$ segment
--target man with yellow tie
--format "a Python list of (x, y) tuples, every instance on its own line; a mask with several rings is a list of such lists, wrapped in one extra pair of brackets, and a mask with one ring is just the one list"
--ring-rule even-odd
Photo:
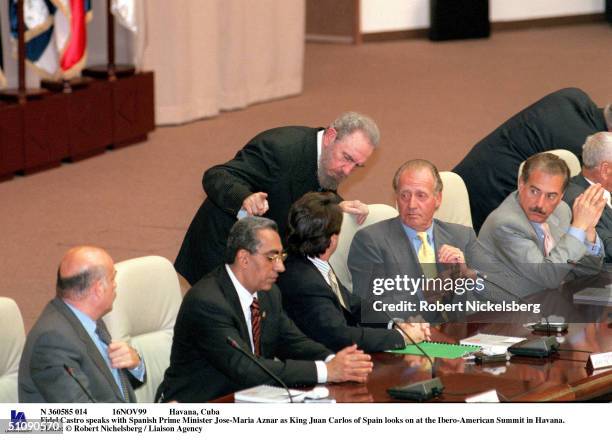
[(509, 195), (500, 206), (489, 215), (479, 232), (479, 241), (492, 253), (495, 262), (506, 269), (508, 277), (504, 287), (516, 295), (523, 296), (546, 289), (555, 289), (569, 277), (597, 273), (601, 266), (603, 257), (603, 247), (595, 229), (606, 204), (601, 184), (592, 185), (576, 198), (571, 209), (562, 199), (570, 177), (570, 173), (566, 163), (556, 155), (549, 153), (540, 153), (529, 158), (525, 163), (519, 180), (518, 189)]
[[(431, 162), (419, 158), (405, 163), (397, 171), (393, 179), (393, 187), (399, 212), (398, 217), (373, 224), (357, 232), (351, 244), (348, 261), (353, 283), (353, 292), (364, 298), (372, 296), (372, 280), (381, 276), (387, 279), (394, 279), (399, 275), (402, 280), (407, 277), (413, 280), (437, 277), (452, 268), (455, 276), (473, 277), (474, 273), (468, 267), (480, 267), (477, 261), (486, 259), (472, 228), (461, 225), (441, 221), (433, 218), (441, 203), (443, 186), (438, 170)], [(423, 292), (417, 292), (416, 296), (420, 297)]]

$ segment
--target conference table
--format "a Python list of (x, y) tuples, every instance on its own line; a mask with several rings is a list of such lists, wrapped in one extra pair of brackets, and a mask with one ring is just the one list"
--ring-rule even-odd
[[(597, 317), (589, 322), (570, 322), (567, 332), (556, 334), (561, 349), (548, 358), (538, 358), (515, 356), (505, 362), (478, 364), (469, 359), (434, 359), (433, 370), (444, 386), (442, 394), (429, 402), (463, 402), (468, 397), (491, 390), (496, 390), (500, 401), (517, 402), (578, 401), (612, 401), (612, 368), (594, 370), (587, 368), (589, 353), (599, 353), (612, 352), (612, 308), (608, 307), (574, 304), (574, 310), (580, 310), (586, 316)], [(432, 378), (432, 366), (426, 357), (414, 355), (398, 355), (390, 353), (372, 353), (374, 367), (366, 383), (327, 384), (331, 398), (339, 402), (400, 402), (387, 393), (387, 388), (414, 383)], [(474, 316), (467, 322), (446, 323), (433, 329), (432, 341), (457, 344), (460, 340), (479, 333), (521, 337), (529, 339), (548, 335), (533, 331), (521, 322), (491, 322), (484, 316)], [(555, 304), (572, 303), (572, 294), (586, 285), (604, 285), (612, 282), (612, 275), (608, 274), (591, 280), (568, 283), (548, 296)], [(233, 393), (215, 400), (214, 402), (234, 402)]]

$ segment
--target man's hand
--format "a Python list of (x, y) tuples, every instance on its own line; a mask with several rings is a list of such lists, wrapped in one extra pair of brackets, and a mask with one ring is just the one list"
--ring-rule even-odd
[[(427, 323), (399, 323), (398, 326), (406, 333), (410, 336), (415, 343), (418, 343), (425, 340), (430, 340), (431, 336), (430, 325)], [(403, 334), (402, 334), (407, 344), (413, 343)]]
[(368, 374), (372, 371), (373, 365), (370, 356), (366, 354), (361, 350), (357, 349), (357, 345), (352, 345), (338, 352), (332, 360), (326, 363), (328, 375), (328, 382), (338, 382), (351, 381), (364, 383), (367, 379)]
[(438, 254), (438, 262), (443, 263), (449, 264), (456, 263), (461, 263), (459, 264), (465, 263), (465, 258), (463, 252), (458, 248), (445, 244), (439, 249)]
[(573, 217), (572, 226), (584, 230), (587, 234), (587, 240), (592, 243), (595, 241), (595, 225), (598, 223), (606, 203), (603, 194), (604, 190), (600, 184), (593, 184), (575, 199), (572, 209)]
[(131, 369), (135, 368), (140, 364), (141, 360), (137, 352), (125, 341), (113, 341), (108, 346), (108, 352), (111, 363), (111, 367), (120, 369), (124, 368)]
[(242, 207), (250, 216), (260, 216), (264, 214), (268, 211), (269, 207), (267, 199), (267, 193), (262, 192), (258, 192), (252, 194), (243, 200)]
[(354, 215), (358, 224), (361, 225), (366, 219), (369, 213), (369, 209), (367, 205), (363, 203), (358, 200), (352, 201), (344, 201), (339, 204), (343, 212), (349, 213)]

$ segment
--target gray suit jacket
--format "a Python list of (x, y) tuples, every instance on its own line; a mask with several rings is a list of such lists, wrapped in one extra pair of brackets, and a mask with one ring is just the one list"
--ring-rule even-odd
[[(490, 214), (479, 233), (479, 239), (483, 246), (493, 255), (496, 262), (506, 268), (508, 277), (504, 287), (518, 296), (524, 296), (541, 290), (558, 288), (564, 280), (580, 275), (596, 273), (601, 266), (603, 258), (603, 250), (600, 256), (589, 256), (585, 245), (567, 232), (571, 222), (571, 210), (563, 200), (548, 218), (548, 222), (555, 244), (549, 256), (544, 256), (542, 243), (538, 239), (536, 232), (519, 204), (516, 191), (508, 196), (501, 205)], [(567, 264), (568, 260), (580, 262), (580, 266), (591, 266), (593, 271)]]
[[(62, 300), (55, 298), (46, 307), (28, 335), (19, 367), (18, 380), (19, 401), (27, 403), (51, 403), (92, 402), (77, 381), (68, 374), (64, 366), (71, 368), (74, 375), (96, 402), (125, 403), (121, 392), (100, 352), (74, 314)], [(131, 402), (136, 402), (132, 387), (129, 390)]]
[[(601, 239), (605, 249), (605, 262), (612, 262), (612, 209), (608, 206), (606, 206), (596, 227), (597, 233), (600, 238)], [(585, 179), (581, 173), (571, 179), (569, 185), (564, 194), (564, 200), (568, 205), (572, 206), (576, 198), (587, 189), (591, 185)]]
[[(403, 228), (400, 216), (379, 222), (362, 229), (356, 233), (351, 244), (348, 260), (348, 266), (351, 273), (353, 284), (353, 293), (357, 294), (364, 298), (372, 297), (370, 281), (373, 276), (389, 278), (398, 275), (406, 275), (411, 278), (419, 278), (423, 273), (417, 254), (414, 249)], [(436, 255), (439, 248), (446, 244), (461, 249), (465, 256), (466, 262), (469, 267), (483, 270), (488, 262), (487, 254), (477, 240), (473, 229), (462, 225), (444, 222), (434, 219), (433, 232)], [(439, 273), (446, 269), (444, 264), (437, 263)], [(368, 318), (364, 316), (364, 321), (368, 322)]]

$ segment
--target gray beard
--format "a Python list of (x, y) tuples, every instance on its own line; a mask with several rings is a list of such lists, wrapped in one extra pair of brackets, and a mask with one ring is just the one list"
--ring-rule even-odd
[(321, 153), (318, 164), (317, 173), (318, 181), (321, 188), (329, 190), (336, 191), (339, 183), (337, 179), (327, 174), (328, 164), (331, 159), (332, 147), (323, 149)]
[(338, 187), (339, 182), (334, 178), (330, 176), (325, 173), (325, 168), (322, 163), (320, 163), (317, 172), (318, 181), (321, 188), (328, 190), (336, 191)]

